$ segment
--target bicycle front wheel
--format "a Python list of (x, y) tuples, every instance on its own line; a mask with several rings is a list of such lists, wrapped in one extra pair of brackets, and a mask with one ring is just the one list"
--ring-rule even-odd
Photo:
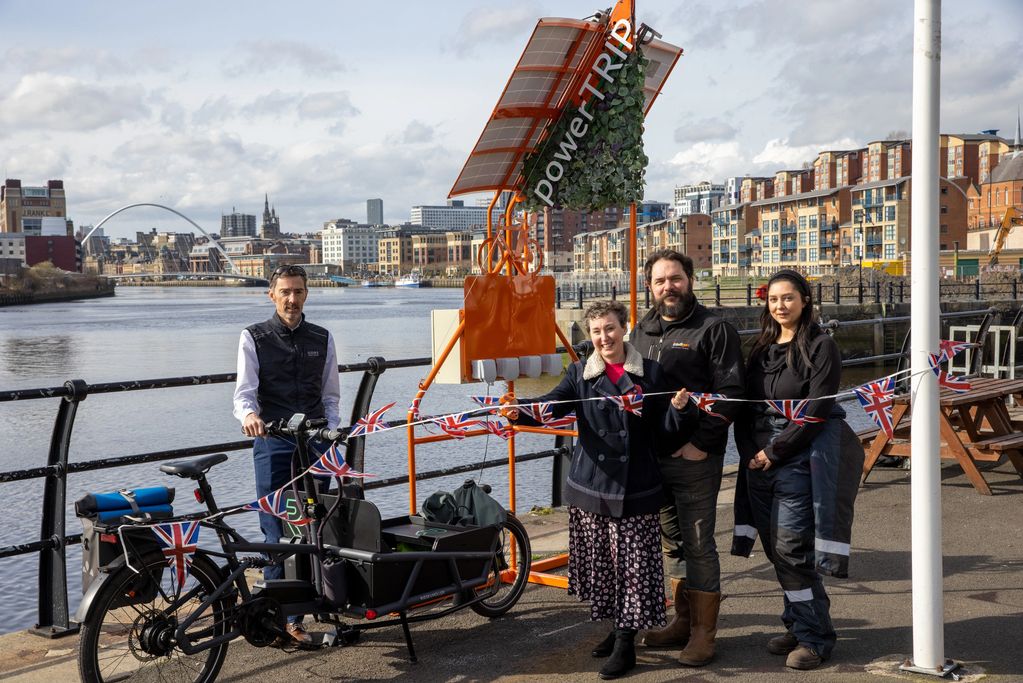
[(471, 609), (482, 616), (493, 618), (503, 615), (518, 601), (527, 584), (532, 561), (530, 542), (524, 526), (514, 515), (508, 513), (506, 520), (500, 527), (501, 534), (499, 546), (495, 558), (491, 581), (485, 586), (477, 590), (477, 595), (486, 595), (481, 600), (470, 605)]
[[(79, 647), (79, 669), (82, 680), (88, 682), (123, 681), (187, 681), (201, 683), (214, 681), (226, 657), (227, 641), (203, 649), (189, 656), (178, 647), (176, 632), (180, 623), (198, 610), (200, 603), (218, 587), (222, 579), (220, 570), (212, 561), (201, 555), (194, 556), (184, 581), (179, 585), (177, 574), (162, 555), (149, 555), (136, 566), (138, 573), (126, 567), (119, 570), (100, 588), (90, 615), (82, 625)], [(224, 598), (213, 603), (188, 626), (187, 635), (192, 646), (200, 646), (227, 632), (233, 611), (230, 599)]]

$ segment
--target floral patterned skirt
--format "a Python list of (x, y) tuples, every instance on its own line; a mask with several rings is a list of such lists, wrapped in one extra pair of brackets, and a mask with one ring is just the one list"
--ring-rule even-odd
[(614, 518), (569, 507), (569, 578), (568, 593), (590, 603), (592, 620), (614, 619), (614, 628), (639, 630), (662, 626), (666, 620), (663, 568), (659, 519), (656, 513), (620, 518)]

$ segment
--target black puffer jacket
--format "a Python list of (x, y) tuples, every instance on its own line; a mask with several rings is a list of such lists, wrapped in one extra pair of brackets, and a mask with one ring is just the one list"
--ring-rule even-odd
[[(658, 440), (664, 440), (667, 431), (677, 431), (696, 419), (696, 408), (690, 403), (682, 413), (670, 407), (670, 396), (644, 396), (642, 417), (622, 410), (610, 400), (580, 400), (623, 395), (637, 385), (647, 394), (666, 390), (658, 364), (643, 359), (635, 349), (626, 344), (625, 372), (615, 385), (605, 373), (605, 365), (598, 352), (592, 353), (585, 363), (578, 361), (569, 366), (563, 379), (551, 392), (536, 398), (519, 398), (518, 404), (553, 401), (570, 401), (551, 406), (554, 416), (559, 418), (575, 410), (579, 435), (572, 458), (565, 497), (565, 503), (590, 512), (618, 518), (658, 512), (662, 502), (663, 488), (654, 449)], [(519, 424), (537, 424), (532, 418), (520, 413)]]
[[(667, 388), (673, 390), (684, 388), (692, 392), (719, 393), (731, 398), (741, 398), (744, 394), (744, 365), (738, 333), (732, 325), (696, 301), (690, 311), (676, 321), (663, 321), (655, 309), (651, 309), (638, 324), (629, 341), (644, 358), (656, 361), (661, 367)], [(688, 442), (713, 455), (722, 455), (726, 449), (729, 424), (738, 416), (742, 404), (738, 402), (719, 402), (712, 408), (721, 418), (699, 410), (698, 419), (690, 421), (688, 429), (682, 429), (659, 455), (671, 453)]]

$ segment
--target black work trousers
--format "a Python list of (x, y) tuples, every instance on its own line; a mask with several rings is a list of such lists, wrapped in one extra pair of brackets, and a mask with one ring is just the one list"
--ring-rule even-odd
[(715, 529), (717, 500), (722, 478), (723, 455), (710, 454), (702, 461), (692, 461), (681, 458), (662, 457), (658, 461), (664, 483), (666, 504), (660, 510), (662, 542), (666, 576), (677, 579), (686, 579), (687, 588), (709, 592), (720, 592), (720, 563), (714, 535)]

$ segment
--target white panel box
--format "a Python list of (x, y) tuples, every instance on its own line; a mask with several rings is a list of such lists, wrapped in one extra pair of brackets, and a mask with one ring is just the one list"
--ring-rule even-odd
[(519, 371), (520, 375), (531, 378), (535, 378), (540, 376), (542, 372), (542, 359), (538, 354), (533, 356), (524, 356), (519, 358)]
[[(437, 309), (431, 311), (431, 325), (432, 359), (435, 364), (447, 344), (458, 327), (460, 310), (456, 309), (451, 310)], [(459, 339), (436, 375), (435, 382), (442, 384), (461, 384), (461, 343)]]
[(508, 381), (515, 381), (519, 376), (519, 358), (511, 357), (513, 358), (500, 358), (496, 359), (497, 372), (497, 376), (501, 379)]

